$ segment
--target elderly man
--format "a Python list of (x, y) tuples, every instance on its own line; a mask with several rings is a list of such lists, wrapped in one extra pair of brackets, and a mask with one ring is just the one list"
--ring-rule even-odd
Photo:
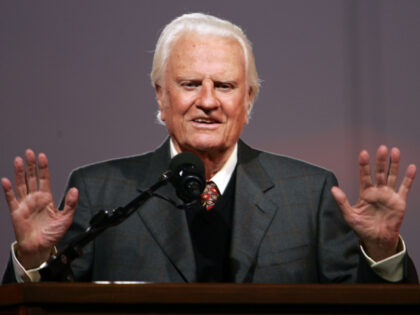
[(180, 210), (180, 201), (171, 186), (164, 186), (133, 215), (121, 224), (108, 230), (85, 248), (85, 255), (71, 266), (79, 281), (106, 280), (131, 280), (165, 282), (217, 281), (290, 283), (305, 282), (340, 282), (417, 281), (416, 274), (399, 233), (405, 210), (407, 196), (416, 173), (415, 165), (409, 166), (398, 192), (396, 186), (400, 154), (397, 148), (391, 149), (389, 171), (385, 170), (388, 152), (385, 146), (379, 147), (376, 157), (374, 183), (371, 178), (368, 152), (360, 152), (360, 198), (355, 206), (350, 206), (344, 193), (338, 188), (334, 175), (325, 170), (303, 162), (252, 149), (239, 139), (259, 89), (258, 79), (251, 46), (241, 29), (227, 21), (203, 14), (187, 14), (176, 19), (166, 26), (157, 43), (151, 75), (160, 111), (160, 118), (166, 125), (170, 137), (156, 151), (139, 156), (109, 161), (83, 167), (73, 172), (61, 212), (55, 206), (51, 195), (47, 156), (41, 153), (38, 157), (38, 167), (34, 151), (26, 150), (26, 170), (22, 157), (14, 160), (16, 197), (9, 179), (2, 179), (2, 184), (10, 210), (17, 240), (12, 246), (12, 258), (4, 278), (5, 282), (39, 280), (38, 267), (49, 258), (57, 243), (63, 244), (86, 228), (90, 219), (97, 211), (121, 206), (149, 187), (168, 166), (171, 158), (181, 152), (189, 151), (198, 155), (204, 163), (209, 194), (205, 194), (211, 203), (196, 204)]

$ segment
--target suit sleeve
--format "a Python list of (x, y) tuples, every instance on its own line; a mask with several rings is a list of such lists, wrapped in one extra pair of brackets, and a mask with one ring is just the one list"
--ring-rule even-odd
[[(71, 187), (76, 187), (79, 191), (79, 197), (77, 206), (72, 223), (69, 229), (57, 246), (59, 250), (75, 237), (86, 230), (89, 225), (89, 222), (92, 216), (92, 206), (89, 199), (89, 193), (86, 187), (83, 176), (83, 169), (75, 171), (71, 174), (66, 189), (66, 193)], [(71, 265), (72, 270), (77, 281), (91, 281), (92, 262), (93, 252), (93, 243), (91, 242), (84, 247), (83, 248), (83, 254), (81, 257), (74, 260)], [(63, 199), (60, 205), (60, 210), (63, 206), (64, 200)]]

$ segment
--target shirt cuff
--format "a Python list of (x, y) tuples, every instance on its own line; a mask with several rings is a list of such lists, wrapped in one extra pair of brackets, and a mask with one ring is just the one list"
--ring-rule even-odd
[[(36, 282), (40, 282), (41, 278), (41, 277), (39, 270), (41, 269), (42, 263), (39, 267), (27, 270), (23, 267), (17, 258), (15, 252), (15, 247), (17, 244), (16, 240), (11, 246), (11, 254), (14, 271), (16, 280), (19, 283)], [(54, 247), (53, 251), (53, 255), (56, 250)]]
[(399, 241), (398, 248), (403, 248), (399, 252), (393, 255), (382, 260), (375, 262), (372, 258), (368, 256), (364, 250), (362, 245), (360, 245), (361, 252), (371, 267), (379, 276), (388, 281), (393, 282), (397, 282), (402, 280), (404, 272), (403, 261), (404, 257), (406, 253), (406, 248), (405, 243), (401, 236), (399, 236)]

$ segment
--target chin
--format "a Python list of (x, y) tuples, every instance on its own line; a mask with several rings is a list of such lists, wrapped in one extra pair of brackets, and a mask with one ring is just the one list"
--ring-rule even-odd
[(193, 149), (199, 151), (213, 151), (218, 150), (216, 151), (224, 150), (225, 148), (225, 144), (224, 142), (219, 140), (217, 141), (213, 140), (213, 141), (206, 140), (208, 141), (193, 141), (190, 146)]

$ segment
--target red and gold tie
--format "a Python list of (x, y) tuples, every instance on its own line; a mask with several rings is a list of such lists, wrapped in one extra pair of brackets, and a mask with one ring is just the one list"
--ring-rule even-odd
[(216, 202), (220, 195), (219, 191), (216, 184), (214, 182), (210, 181), (211, 182), (207, 182), (206, 186), (202, 194), (201, 195), (202, 206), (208, 211), (210, 211), (214, 206)]

